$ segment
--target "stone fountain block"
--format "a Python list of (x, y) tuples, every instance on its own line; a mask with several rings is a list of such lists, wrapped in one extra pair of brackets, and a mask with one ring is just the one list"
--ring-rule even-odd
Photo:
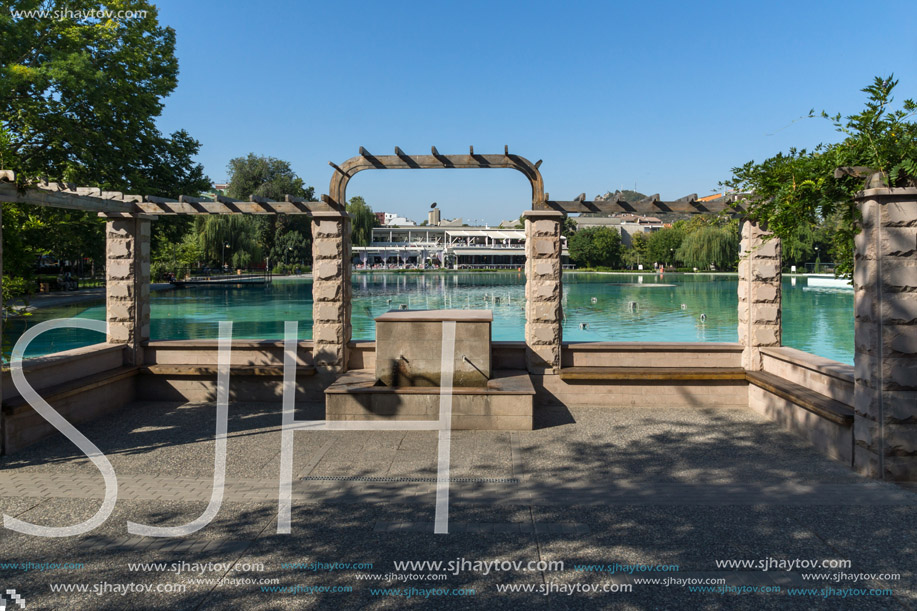
[[(387, 387), (376, 382), (373, 370), (353, 370), (345, 373), (325, 390), (326, 404), (326, 420), (334, 421), (438, 421), (441, 402), (440, 389), (417, 387)], [(535, 391), (530, 377), (526, 371), (497, 370), (484, 387), (458, 387), (452, 389), (452, 417), (450, 425), (453, 430), (531, 430), (533, 426), (533, 406)]]
[(391, 387), (439, 387), (441, 379), (443, 322), (456, 321), (453, 387), (486, 387), (491, 375), (491, 327), (493, 316), (490, 310), (392, 310), (376, 318), (376, 355), (375, 376), (383, 385)]

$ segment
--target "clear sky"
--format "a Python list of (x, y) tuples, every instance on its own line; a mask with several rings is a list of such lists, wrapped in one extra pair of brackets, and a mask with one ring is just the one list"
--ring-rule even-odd
[[(364, 147), (377, 154), (391, 154), (395, 145), (410, 153), (426, 154), (434, 144), (441, 153), (502, 152), (503, 146), (534, 161), (541, 158), (545, 185), (553, 199), (571, 199), (583, 191), (590, 198), (606, 191), (627, 188), (672, 199), (692, 193), (711, 195), (733, 167), (793, 147), (803, 148), (840, 139), (828, 121), (802, 118), (812, 108), (848, 114), (859, 111), (865, 98), (860, 91), (876, 75), (894, 74), (900, 80), (896, 99), (917, 98), (917, 21), (914, 1), (750, 2), (548, 2), (406, 1), (240, 2), (168, 0), (158, 3), (160, 22), (176, 29), (180, 80), (159, 122), (164, 132), (184, 128), (203, 143), (199, 159), (214, 182), (227, 178), (227, 160), (250, 152), (282, 158), (319, 193), (327, 193), (332, 161), (341, 163)], [(446, 218), (460, 217), (492, 223), (516, 217), (531, 205), (527, 179), (511, 170), (364, 171), (350, 182), (348, 196), (362, 195), (376, 211), (396, 212), (421, 222), (435, 200)]]

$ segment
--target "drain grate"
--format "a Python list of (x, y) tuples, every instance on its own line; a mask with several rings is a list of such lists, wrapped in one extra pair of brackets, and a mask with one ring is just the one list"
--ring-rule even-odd
[[(300, 479), (303, 481), (331, 481), (389, 483), (436, 483), (438, 480), (434, 477), (429, 478), (411, 477), (375, 477), (353, 476), (307, 476)], [(450, 483), (486, 483), (509, 484), (519, 484), (518, 478), (450, 478)]]

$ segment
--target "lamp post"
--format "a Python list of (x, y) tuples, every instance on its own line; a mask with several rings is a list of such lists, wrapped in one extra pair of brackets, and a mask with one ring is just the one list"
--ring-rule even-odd
[(221, 262), (221, 271), (225, 271), (225, 252), (227, 247), (229, 247), (229, 243), (227, 242), (223, 244)]
[(816, 259), (815, 262), (814, 273), (819, 273), (820, 269), (819, 247), (815, 246)]

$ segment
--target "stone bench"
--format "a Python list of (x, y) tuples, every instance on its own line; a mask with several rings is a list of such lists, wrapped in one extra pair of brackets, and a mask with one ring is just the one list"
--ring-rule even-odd
[(841, 402), (811, 390), (803, 386), (763, 371), (747, 372), (746, 377), (750, 383), (830, 421), (843, 426), (852, 426), (854, 419), (854, 409)]
[[(183, 363), (155, 363), (140, 368), (138, 396), (148, 400), (161, 401), (185, 401), (195, 403), (211, 403), (216, 400), (218, 376), (218, 364), (211, 362), (206, 364)], [(282, 399), (284, 370), (284, 365), (265, 361), (252, 364), (232, 364), (229, 369), (230, 401), (274, 402)], [(316, 375), (316, 368), (310, 364), (300, 364), (296, 367), (295, 380), (295, 395), (297, 403), (323, 401), (323, 385)]]
[(852, 465), (854, 449), (854, 438), (853, 434), (854, 412), (852, 407), (842, 402), (814, 391), (809, 388), (764, 371), (749, 371), (747, 375), (748, 383), (748, 402), (750, 408), (774, 421), (784, 428), (809, 441), (821, 452), (848, 465)]
[[(121, 407), (134, 399), (134, 379), (138, 372), (138, 367), (124, 366), (42, 388), (36, 389), (40, 396), (71, 423), (87, 422)], [(55, 433), (55, 429), (31, 407), (24, 397), (17, 395), (2, 400), (3, 431), (2, 436), (3, 454), (10, 454)]]

